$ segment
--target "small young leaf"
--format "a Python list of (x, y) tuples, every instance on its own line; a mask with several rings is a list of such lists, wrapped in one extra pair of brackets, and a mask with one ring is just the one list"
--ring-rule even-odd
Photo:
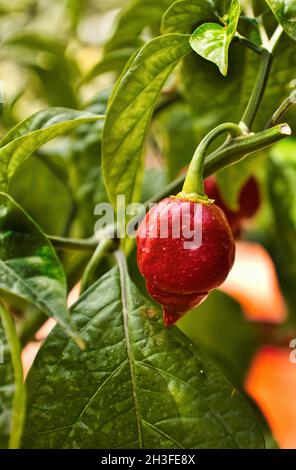
[(226, 76), (228, 69), (228, 53), (230, 44), (236, 32), (238, 21), (240, 14), (240, 5), (239, 0), (232, 0), (227, 17), (221, 18), (224, 22), (224, 26), (214, 23), (205, 23), (198, 27), (192, 35), (190, 41), (191, 46), (195, 52), (204, 58), (216, 64), (219, 68), (222, 75)]
[(296, 0), (266, 0), (276, 17), (279, 22), (282, 26), (287, 34), (291, 36), (296, 41)]
[(25, 413), (26, 395), (23, 378), (23, 374), (20, 345), (12, 318), (9, 312), (5, 309), (4, 305), (0, 302), (0, 394), (0, 448), (19, 448), (24, 424)]
[(140, 50), (129, 69), (122, 79), (114, 95), (109, 109), (107, 113), (103, 136), (103, 157), (102, 161), (104, 178), (107, 190), (111, 203), (116, 207), (116, 198), (118, 194), (125, 194), (127, 204), (133, 200), (137, 187), (137, 179), (144, 148), (145, 139), (152, 112), (160, 92), (168, 77), (179, 61), (190, 51), (189, 36), (173, 34), (159, 37), (151, 41)]
[[(246, 106), (255, 82), (260, 60), (258, 55), (237, 43), (232, 43), (229, 59), (229, 73), (226, 78), (219, 74), (215, 73), (215, 65), (192, 52), (185, 58), (181, 72), (187, 100), (190, 105), (194, 117), (197, 141), (201, 139), (209, 130), (226, 121), (239, 122)], [(254, 132), (263, 129), (275, 110), (291, 92), (292, 81), (296, 74), (296, 64), (295, 43), (289, 36), (284, 35), (278, 44), (272, 67), (272, 72), (269, 78), (268, 85), (254, 125)], [(294, 107), (285, 118), (295, 132), (296, 108)], [(209, 95), (215, 99), (208, 99)], [(243, 75), (244, 79), (240, 80)]]
[(69, 313), (66, 306), (66, 293), (67, 293), (65, 276), (61, 265), (50, 243), (43, 232), (13, 199), (4, 193), (0, 193), (0, 291), (2, 296), (11, 295), (22, 301), (29, 302), (50, 317), (54, 317), (65, 329), (71, 336), (76, 337), (77, 335), (73, 328)]
[(68, 132), (80, 125), (93, 122), (105, 118), (102, 116), (98, 116), (91, 113), (72, 110), (65, 108), (51, 108), (37, 113), (20, 123), (8, 132), (0, 141), (0, 191), (6, 191), (9, 181), (19, 165), (35, 151), (43, 145), (52, 139)]
[(105, 275), (84, 294), (72, 309), (73, 320), (88, 345), (87, 350), (81, 353), (75, 345), (69, 341), (60, 328), (56, 328), (46, 340), (37, 357), (28, 377), (29, 402), (24, 443), (25, 448), (172, 448), (259, 448), (264, 446), (263, 437), (252, 409), (244, 398), (230, 384), (209, 360), (175, 327), (168, 329), (163, 328), (160, 312), (138, 292), (126, 273), (125, 262), (121, 261), (119, 270), (115, 268)]

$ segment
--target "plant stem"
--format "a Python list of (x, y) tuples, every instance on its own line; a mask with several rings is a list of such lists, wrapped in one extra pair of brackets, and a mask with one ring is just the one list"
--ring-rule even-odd
[[(252, 134), (248, 136), (235, 139), (232, 141), (231, 145), (223, 147), (215, 151), (206, 158), (204, 170), (204, 176), (207, 177), (216, 172), (230, 165), (239, 161), (243, 158), (255, 153), (277, 142), (290, 135), (291, 135), (291, 130), (287, 124), (276, 125), (273, 129), (266, 130), (257, 134)], [(184, 182), (185, 176), (181, 175), (153, 197), (145, 203), (146, 210), (149, 209), (150, 204), (156, 203), (165, 198), (180, 191)]]
[(269, 38), (268, 36), (264, 25), (262, 16), (258, 16), (257, 19), (258, 28), (262, 44), (263, 47), (268, 48), (269, 42)]
[(95, 250), (99, 242), (93, 237), (83, 240), (67, 238), (52, 236), (47, 236), (56, 249), (59, 249), (65, 251), (76, 251), (83, 252), (81, 251), (91, 252)]
[(212, 174), (232, 164), (236, 163), (244, 158), (261, 150), (291, 135), (292, 132), (288, 124), (281, 124), (269, 129), (265, 130), (259, 133), (251, 135), (247, 137), (234, 139), (232, 144), (223, 148), (219, 151), (214, 152), (207, 158), (205, 169), (205, 176)]
[(204, 180), (203, 176), (205, 157), (206, 159), (206, 153), (210, 145), (217, 137), (226, 132), (228, 132), (232, 137), (236, 137), (242, 134), (242, 130), (237, 124), (229, 123), (225, 123), (220, 125), (208, 133), (198, 146), (191, 161), (185, 180), (182, 192), (177, 196), (184, 197), (189, 197), (198, 200), (207, 202), (208, 198), (204, 189)]
[(295, 91), (291, 93), (289, 97), (287, 97), (277, 110), (275, 112), (269, 122), (267, 123), (266, 128), (270, 128), (276, 125), (290, 108), (296, 104), (296, 91)]
[(101, 241), (98, 245), (91, 259), (85, 269), (82, 279), (81, 283), (80, 294), (81, 294), (92, 284), (92, 280), (96, 269), (106, 254), (110, 252), (115, 245), (114, 239), (108, 238)]
[(271, 66), (272, 60), (272, 54), (266, 49), (262, 47), (260, 65), (254, 88), (249, 101), (247, 107), (241, 120), (241, 123), (245, 125), (247, 129), (251, 129), (258, 111), (261, 101), (263, 97), (267, 82)]
[(26, 394), (23, 376), (23, 371), (21, 359), (21, 350), (19, 340), (17, 336), (15, 326), (12, 317), (3, 304), (0, 301), (0, 315), (9, 347), (14, 373), (15, 389), (13, 401), (13, 405), (10, 434), (9, 445), (9, 449), (18, 449), (20, 446), (25, 417)]
[[(234, 163), (239, 161), (243, 158), (259, 151), (281, 140), (291, 134), (291, 130), (287, 124), (281, 124), (256, 134), (252, 134), (234, 139), (226, 145), (219, 148), (209, 155), (205, 160), (204, 173), (204, 178)], [(55, 246), (60, 249), (79, 251), (94, 251), (99, 243), (94, 235), (93, 237), (83, 240), (64, 239), (57, 237), (49, 237)], [(151, 204), (156, 203), (165, 198), (181, 191), (185, 179), (185, 175), (182, 175), (167, 186), (153, 197), (145, 202), (145, 209), (148, 210)], [(112, 225), (106, 233), (106, 237), (116, 231)]]
[(262, 54), (262, 47), (251, 41), (238, 33), (235, 34), (234, 40), (238, 41), (243, 45), (248, 48), (252, 50), (256, 53), (260, 55)]
[(273, 52), (284, 30), (283, 29), (281, 25), (278, 25), (274, 33), (269, 42), (269, 48), (270, 52)]

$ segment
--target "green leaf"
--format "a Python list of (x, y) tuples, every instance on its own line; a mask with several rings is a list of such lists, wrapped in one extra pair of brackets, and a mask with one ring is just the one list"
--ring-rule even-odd
[(190, 41), (191, 46), (195, 52), (204, 58), (216, 64), (219, 68), (222, 75), (226, 76), (228, 69), (228, 53), (230, 44), (236, 32), (240, 13), (240, 5), (239, 0), (232, 0), (229, 11), (229, 16), (223, 18), (224, 26), (214, 23), (205, 23), (198, 27), (192, 35)]
[(222, 2), (219, 0), (177, 0), (170, 6), (163, 16), (162, 19), (161, 29), (164, 34), (173, 33), (192, 34), (192, 27), (212, 19), (219, 20), (219, 18), (223, 17), (225, 13), (224, 9), (224, 5), (229, 6), (230, 1)]
[(93, 122), (104, 118), (87, 112), (82, 112), (64, 108), (50, 108), (39, 112), (17, 125), (0, 140), (0, 191), (6, 191), (9, 181), (20, 164), (40, 147), (52, 139), (68, 132), (82, 124)]
[(87, 350), (81, 353), (74, 344), (69, 342), (60, 328), (56, 328), (46, 340), (37, 357), (28, 377), (29, 402), (24, 443), (24, 448), (172, 448), (259, 448), (265, 445), (253, 411), (245, 399), (232, 387), (211, 362), (176, 328), (164, 329), (160, 312), (138, 292), (126, 273), (125, 262), (121, 259), (119, 271), (116, 267), (104, 276), (84, 294), (72, 309), (73, 320), (88, 345)]
[[(199, 132), (198, 138), (203, 136), (209, 129), (229, 120), (235, 122), (240, 121), (248, 100), (253, 89), (261, 57), (240, 44), (231, 42), (229, 58), (229, 75), (225, 77), (215, 73), (215, 67), (212, 62), (205, 61), (192, 53), (185, 59), (182, 76), (186, 91), (187, 99), (198, 122), (196, 123), (196, 127)], [(295, 74), (296, 62), (294, 51), (294, 43), (289, 37), (283, 36), (277, 47), (272, 68), (262, 106), (260, 108), (256, 122), (256, 131), (264, 127), (276, 108), (291, 91), (290, 83)], [(245, 35), (250, 36), (247, 30)], [(209, 100), (208, 96), (215, 97)]]
[(289, 34), (296, 41), (296, 0), (266, 0), (276, 17), (279, 22), (282, 26), (287, 34)]
[[(14, 174), (10, 181), (9, 185), (8, 192), (16, 202), (19, 202), (24, 210), (38, 223), (45, 232), (51, 235), (63, 236), (68, 227), (69, 221), (74, 210), (74, 197), (67, 181), (68, 175), (65, 166), (65, 160), (59, 155), (49, 155), (43, 154), (34, 154), (21, 165)], [(34, 186), (34, 191), (31, 190)]]
[(25, 415), (26, 393), (23, 378), (23, 374), (20, 345), (12, 318), (5, 308), (3, 304), (0, 302), (0, 400), (0, 449), (8, 447), (12, 449), (19, 448), (24, 425)]
[[(185, 57), (182, 73), (182, 80), (187, 100), (191, 107), (194, 119), (194, 126), (197, 140), (201, 139), (209, 130), (226, 121), (239, 122), (253, 88), (260, 60), (259, 56), (244, 48), (240, 44), (232, 43), (229, 59), (229, 73), (227, 77), (215, 73), (215, 65), (202, 59), (193, 53)], [(295, 44), (286, 34), (278, 44), (265, 94), (255, 122), (254, 131), (263, 129), (275, 110), (287, 96), (291, 94), (292, 81), (296, 73), (296, 65)], [(254, 163), (253, 159), (248, 159), (219, 172), (219, 182), (226, 188), (231, 179), (233, 184), (229, 189), (234, 192), (230, 198), (230, 203), (234, 204), (238, 193), (245, 179), (254, 169)], [(295, 123), (296, 109), (295, 107), (283, 118), (295, 132)], [(216, 99), (208, 99), (209, 95)]]
[(54, 317), (64, 328), (70, 336), (77, 338), (77, 334), (73, 328), (70, 316), (66, 306), (66, 299), (67, 291), (64, 273), (53, 248), (44, 233), (13, 199), (8, 195), (1, 193), (0, 198), (0, 291), (3, 296), (13, 296), (22, 301), (28, 302), (50, 317)]
[(179, 61), (189, 52), (190, 48), (187, 35), (176, 35), (172, 34), (156, 38), (143, 47), (137, 55), (128, 71), (123, 77), (116, 91), (107, 114), (103, 136), (103, 157), (102, 161), (105, 184), (111, 203), (116, 207), (116, 198), (119, 193), (125, 195), (127, 204), (136, 198), (134, 194), (138, 192), (137, 179), (141, 165), (146, 135), (154, 107), (160, 92), (167, 79)]
[(29, 69), (33, 71), (37, 76), (43, 88), (42, 93), (42, 97), (52, 106), (59, 106), (76, 109), (78, 106), (77, 94), (75, 93), (74, 89), (71, 84), (68, 75), (65, 79), (60, 69), (61, 67), (60, 62), (50, 67), (44, 67), (37, 65), (33, 64), (29, 65)]

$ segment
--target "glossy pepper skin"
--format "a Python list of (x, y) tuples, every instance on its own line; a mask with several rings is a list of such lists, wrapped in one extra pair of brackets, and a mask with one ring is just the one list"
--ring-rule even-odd
[(214, 199), (216, 204), (223, 210), (232, 230), (234, 237), (240, 236), (242, 220), (252, 218), (260, 208), (261, 200), (259, 187), (255, 178), (251, 177), (249, 178), (242, 188), (239, 197), (238, 206), (238, 210), (236, 211), (229, 209), (221, 194), (221, 193), (217, 184), (215, 176), (212, 175), (205, 180), (205, 191), (210, 199)]
[[(189, 310), (198, 305), (205, 299), (211, 290), (216, 288), (224, 282), (234, 262), (235, 250), (235, 245), (232, 233), (228, 223), (221, 209), (214, 204), (201, 204), (185, 199), (171, 197), (163, 200), (149, 211), (139, 228), (137, 234), (137, 255), (139, 270), (146, 280), (147, 289), (152, 298), (163, 307), (164, 319), (164, 324), (168, 326), (172, 325)], [(200, 227), (202, 236), (201, 243), (187, 243), (193, 241), (193, 237), (183, 230), (185, 225), (193, 230), (195, 226)], [(173, 228), (175, 223), (180, 223), (181, 233), (179, 237), (174, 237)], [(161, 222), (167, 220), (168, 229), (165, 238), (161, 232)], [(185, 212), (188, 216), (184, 217)]]

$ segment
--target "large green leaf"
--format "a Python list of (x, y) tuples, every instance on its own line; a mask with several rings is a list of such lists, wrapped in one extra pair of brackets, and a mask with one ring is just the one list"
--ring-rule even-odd
[(145, 139), (153, 110), (160, 92), (168, 77), (177, 64), (190, 50), (189, 39), (187, 35), (172, 34), (159, 37), (150, 42), (140, 50), (129, 69), (120, 82), (107, 113), (103, 137), (103, 171), (106, 187), (112, 204), (116, 207), (116, 198), (119, 193), (125, 195), (127, 204), (133, 200), (137, 191), (137, 178), (141, 164), (144, 148)]
[(0, 301), (0, 449), (7, 448), (18, 448), (20, 443), (22, 433), (24, 424), (26, 395), (23, 381), (23, 377), (20, 346), (16, 333), (12, 317)]
[(52, 139), (68, 132), (80, 125), (86, 123), (94, 122), (103, 118), (103, 116), (97, 116), (91, 113), (86, 112), (82, 112), (64, 108), (51, 108), (39, 112), (17, 125), (0, 140), (0, 190), (6, 191), (9, 181), (20, 164), (40, 147)]
[(56, 328), (44, 343), (28, 376), (29, 401), (24, 446), (31, 448), (204, 448), (258, 448), (264, 446), (263, 438), (252, 410), (246, 401), (227, 381), (213, 365), (177, 328), (164, 329), (159, 311), (139, 293), (128, 277), (123, 259), (119, 270), (115, 268), (104, 276), (84, 294), (72, 309), (73, 320), (88, 345), (87, 351), (81, 353), (73, 343), (69, 341), (60, 328)]
[(69, 315), (66, 305), (67, 288), (64, 273), (53, 248), (43, 232), (13, 199), (8, 195), (1, 193), (0, 198), (0, 291), (3, 296), (12, 296), (22, 301), (28, 302), (49, 316), (55, 318), (71, 336), (77, 336)]
[(190, 44), (194, 51), (204, 58), (216, 64), (219, 68), (222, 75), (226, 76), (228, 69), (228, 53), (230, 44), (236, 32), (240, 13), (240, 4), (239, 0), (232, 0), (227, 17), (222, 18), (224, 23), (223, 25), (215, 23), (205, 23), (198, 27), (192, 35), (191, 37)]
[(282, 26), (288, 35), (289, 34), (296, 41), (296, 0), (266, 0), (270, 7), (274, 13), (277, 19)]

